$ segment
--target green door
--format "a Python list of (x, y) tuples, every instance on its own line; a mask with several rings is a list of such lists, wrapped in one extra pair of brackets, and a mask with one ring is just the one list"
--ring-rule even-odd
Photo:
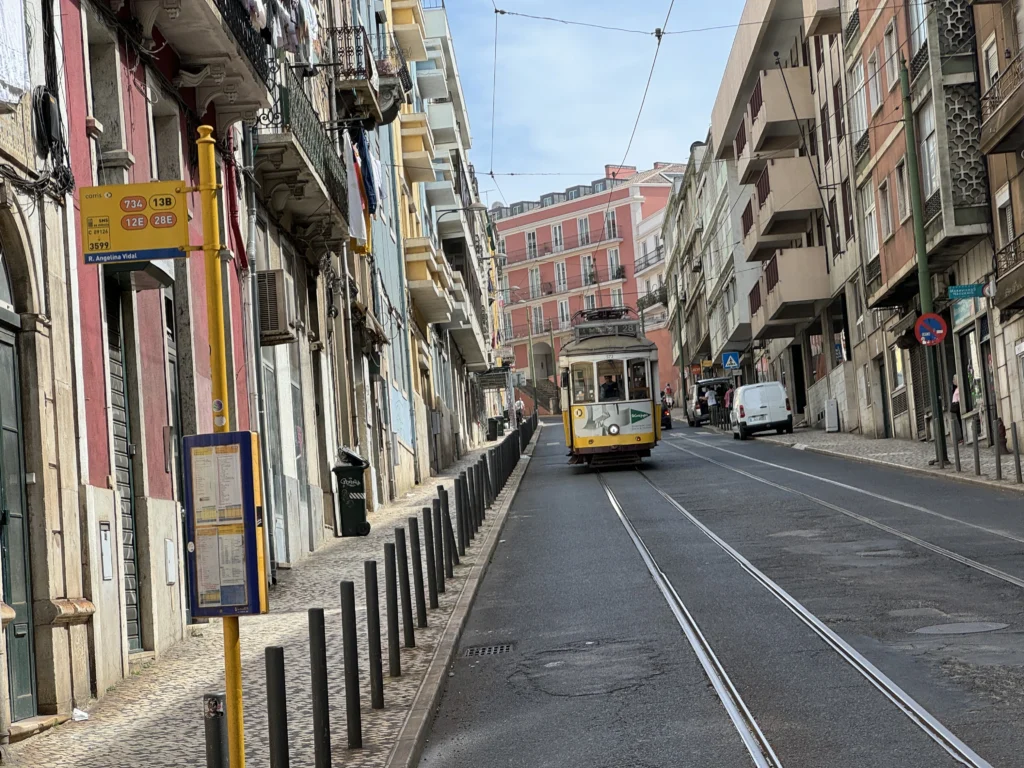
[(35, 717), (36, 711), (33, 628), (31, 614), (31, 598), (28, 524), (26, 510), (17, 360), (14, 334), (0, 319), (0, 556), (2, 560), (3, 593), (5, 600), (14, 610), (15, 616), (5, 629), (12, 721)]

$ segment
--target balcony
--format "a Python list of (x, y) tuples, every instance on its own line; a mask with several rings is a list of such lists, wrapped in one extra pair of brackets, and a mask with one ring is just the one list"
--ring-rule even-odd
[(377, 71), (376, 58), (364, 26), (342, 26), (331, 29), (337, 53), (336, 60), (331, 63), (335, 81), (335, 86), (341, 93), (342, 98), (347, 102), (348, 111), (367, 115), (378, 125), (382, 124), (382, 114), (380, 104), (380, 78)]
[(643, 272), (665, 261), (665, 249), (663, 244), (659, 244), (653, 251), (642, 255), (635, 260), (634, 267), (634, 275), (638, 276)]
[(470, 371), (485, 371), (489, 365), (489, 346), (484, 332), (479, 313), (476, 311), (471, 291), (466, 286), (464, 276), (456, 270), (453, 274), (453, 293), (454, 301), (451, 321), (446, 326), (460, 350)]
[[(379, 88), (382, 105), (382, 111), (386, 116), (393, 112), (396, 114), (408, 95), (413, 90), (411, 77), (405, 56), (393, 35), (385, 31), (379, 31), (374, 38), (375, 46), (376, 66), (379, 78)], [(385, 121), (393, 122), (393, 118)]]
[(793, 336), (816, 316), (818, 307), (831, 298), (831, 288), (828, 274), (825, 267), (827, 255), (824, 247), (780, 249), (768, 262), (756, 289), (763, 292), (763, 312), (759, 338), (785, 338)]
[(454, 106), (450, 98), (432, 99), (427, 105), (429, 123), (433, 132), (435, 143), (439, 145), (459, 144), (459, 126), (456, 118)]
[(202, 113), (209, 104), (216, 104), (219, 133), (241, 118), (251, 119), (254, 112), (271, 106), (271, 68), (268, 46), (250, 22), (248, 10), (242, 0), (179, 0), (173, 3), (160, 3), (152, 0), (135, 9), (143, 39), (153, 44), (154, 26), (177, 54), (182, 67), (174, 82), (178, 87), (197, 88), (197, 101)]
[(838, 34), (842, 31), (842, 21), (839, 0), (803, 0), (803, 15), (806, 26), (806, 33), (808, 37)]
[(1020, 88), (1024, 79), (1024, 50), (1008, 63), (993, 86), (985, 92), (981, 99), (982, 128), (980, 145), (984, 154), (1016, 153), (1024, 149), (1024, 91)]
[(412, 112), (400, 114), (402, 153), (402, 164), (407, 179), (410, 183), (431, 182), (436, 180), (433, 162), (435, 153), (435, 148), (426, 112)]
[(452, 208), (458, 207), (458, 199), (454, 184), (450, 161), (440, 161), (435, 158), (433, 165), (434, 175), (434, 180), (426, 183), (425, 188), (428, 203), (433, 206), (441, 208), (445, 207)]
[(423, 11), (420, 0), (392, 0), (391, 6), (393, 21), (392, 30), (408, 61), (423, 61), (427, 59), (426, 39)]
[(273, 108), (259, 113), (256, 120), (255, 172), (268, 207), (278, 215), (288, 212), (296, 220), (306, 225), (321, 221), (325, 226), (325, 236), (331, 244), (347, 238), (347, 179), (344, 167), (332, 141), (324, 129), (321, 118), (291, 68), (284, 67), (284, 84), (277, 87), (277, 99)]
[(450, 97), (444, 53), (439, 41), (435, 40), (427, 40), (427, 61), (419, 63), (416, 68), (417, 86), (421, 97), (425, 99), (444, 99)]
[(652, 307), (660, 305), (667, 306), (668, 302), (667, 289), (664, 285), (640, 297), (637, 302), (637, 312), (643, 312)]
[(801, 129), (816, 117), (815, 101), (811, 89), (811, 75), (809, 67), (790, 67), (782, 70), (776, 69), (762, 70), (754, 86), (749, 105), (751, 132), (750, 140), (752, 152), (771, 152), (787, 149), (794, 149), (800, 145)]
[(996, 253), (995, 257), (997, 268), (997, 290), (995, 300), (996, 306), (1002, 311), (1024, 309), (1024, 246), (1024, 235), (1021, 235)]
[(760, 209), (757, 203), (757, 195), (755, 191), (751, 196), (741, 216), (741, 224), (744, 248), (747, 262), (760, 262), (771, 258), (777, 249), (783, 245), (787, 245), (799, 236), (791, 234), (768, 235), (762, 234), (760, 223)]
[(621, 242), (621, 234), (617, 228), (609, 232), (585, 233), (564, 238), (560, 247), (551, 243), (544, 243), (507, 253), (507, 265), (513, 264), (556, 256), (565, 256), (581, 250), (594, 250)]
[(565, 280), (547, 281), (532, 284), (522, 288), (511, 288), (501, 294), (506, 306), (526, 303), (551, 297), (585, 290), (610, 283), (626, 280), (626, 267), (620, 266), (610, 271), (598, 270), (588, 271), (580, 274), (569, 276)]
[(404, 239), (404, 246), (407, 281), (412, 302), (426, 323), (446, 323), (451, 321), (454, 309), (453, 302), (453, 277), (449, 266), (432, 238), (428, 237), (414, 237)]
[(806, 231), (809, 217), (822, 209), (821, 197), (813, 170), (807, 157), (792, 157), (769, 160), (767, 166), (757, 181), (754, 196), (759, 209), (757, 216), (761, 235), (801, 234)]

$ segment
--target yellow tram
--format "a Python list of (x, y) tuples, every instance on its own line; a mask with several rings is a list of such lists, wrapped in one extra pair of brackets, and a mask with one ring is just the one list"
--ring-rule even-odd
[(573, 338), (562, 347), (559, 358), (564, 433), (571, 463), (598, 466), (637, 463), (651, 453), (661, 436), (661, 421), (658, 373), (658, 353), (656, 345), (644, 336), (635, 312), (628, 308), (602, 308), (577, 312), (573, 319)]

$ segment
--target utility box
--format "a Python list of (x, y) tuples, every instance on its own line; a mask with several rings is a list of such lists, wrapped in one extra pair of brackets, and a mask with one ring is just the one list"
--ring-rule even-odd
[(342, 536), (365, 536), (370, 532), (371, 526), (367, 519), (365, 483), (365, 471), (369, 463), (353, 451), (342, 448), (342, 457), (345, 463), (335, 466), (332, 470), (337, 480), (339, 513)]

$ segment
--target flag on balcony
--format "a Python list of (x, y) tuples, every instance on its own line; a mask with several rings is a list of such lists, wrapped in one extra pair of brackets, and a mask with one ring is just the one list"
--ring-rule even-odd
[(378, 197), (373, 175), (370, 150), (365, 130), (358, 128), (349, 128), (358, 155), (356, 159), (360, 170), (360, 178), (367, 205), (367, 213), (371, 216), (375, 215), (378, 205)]
[(343, 131), (343, 159), (346, 171), (348, 190), (348, 216), (351, 248), (358, 253), (366, 253), (368, 249), (368, 229), (363, 208), (364, 204), (360, 181), (361, 177), (356, 165), (357, 161), (355, 151), (348, 133)]

